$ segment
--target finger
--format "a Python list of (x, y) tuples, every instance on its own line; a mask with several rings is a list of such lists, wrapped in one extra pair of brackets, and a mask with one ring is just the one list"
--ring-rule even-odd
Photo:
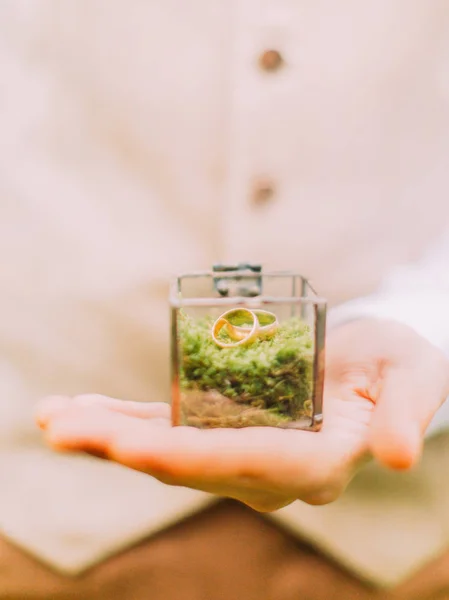
[(239, 430), (201, 430), (189, 427), (156, 427), (153, 422), (134, 418), (97, 407), (85, 407), (75, 413), (60, 415), (53, 419), (46, 431), (47, 441), (55, 448), (74, 451), (82, 451), (107, 457), (126, 466), (146, 472), (168, 483), (202, 488), (227, 489), (236, 484), (251, 486), (258, 481), (268, 485), (271, 489), (285, 492), (285, 488), (303, 490), (307, 487), (310, 494), (317, 491), (313, 485), (318, 489), (334, 471), (332, 464), (337, 452), (328, 449), (325, 440), (318, 433), (279, 430), (272, 428), (250, 428)]
[(124, 431), (133, 431), (138, 432), (143, 427), (148, 432), (147, 424), (151, 421), (153, 430), (160, 428), (171, 428), (169, 419), (155, 418), (150, 421), (111, 410), (102, 406), (86, 406), (78, 407), (74, 406), (56, 414), (48, 424), (44, 434), (47, 442), (56, 449), (75, 451), (82, 451), (107, 455), (111, 446), (116, 438)]
[(40, 428), (45, 429), (53, 418), (67, 410), (71, 410), (88, 406), (99, 406), (108, 410), (121, 413), (132, 417), (146, 419), (161, 418), (166, 419), (170, 417), (170, 408), (168, 404), (159, 402), (137, 402), (120, 400), (96, 394), (91, 394), (72, 397), (64, 396), (51, 396), (44, 399), (39, 403), (36, 412), (36, 420)]
[(387, 466), (398, 469), (406, 469), (411, 467), (420, 459), (425, 431), (430, 421), (444, 399), (444, 389), (441, 379), (436, 372), (433, 378), (431, 368), (427, 365), (418, 365), (413, 368), (397, 367), (388, 369), (385, 373), (382, 381), (382, 385), (371, 423), (369, 437), (370, 448), (373, 454), (379, 461)]

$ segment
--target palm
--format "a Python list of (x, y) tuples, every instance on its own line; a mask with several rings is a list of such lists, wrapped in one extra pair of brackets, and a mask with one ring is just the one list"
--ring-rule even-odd
[(410, 466), (419, 454), (421, 438), (426, 425), (449, 391), (449, 370), (447, 362), (437, 350), (409, 329), (397, 325), (372, 323), (368, 321), (342, 327), (328, 338), (323, 427), (319, 433), (263, 427), (259, 428), (201, 430), (189, 427), (170, 427), (169, 406), (162, 403), (141, 404), (98, 397), (81, 397), (70, 401), (50, 400), (42, 407), (39, 421), (53, 447), (93, 453), (145, 472), (169, 484), (185, 486), (240, 500), (259, 510), (273, 510), (298, 499), (314, 504), (332, 501), (341, 493), (356, 469), (372, 452), (388, 466), (403, 468)]

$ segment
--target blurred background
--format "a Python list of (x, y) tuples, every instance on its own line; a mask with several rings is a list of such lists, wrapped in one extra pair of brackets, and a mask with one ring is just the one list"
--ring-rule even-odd
[[(331, 306), (374, 292), (390, 270), (418, 259), (445, 231), (449, 216), (449, 5), (443, 0), (345, 0), (337, 4), (324, 0), (163, 0), (0, 0), (0, 450), (0, 533), (0, 598), (115, 598), (135, 600), (147, 598), (149, 558), (116, 564), (114, 583), (107, 559), (185, 518), (211, 501), (205, 494), (166, 487), (139, 474), (92, 459), (56, 455), (43, 448), (32, 418), (36, 399), (47, 394), (99, 393), (137, 401), (169, 400), (168, 279), (177, 272), (209, 268), (215, 262), (254, 261), (269, 269), (292, 269), (306, 275)], [(433, 542), (397, 566), (393, 559), (402, 549), (380, 525), (370, 550), (323, 530), (317, 515), (318, 539), (310, 513), (296, 505), (285, 521), (289, 530), (321, 542), (350, 572), (344, 599), (371, 597), (359, 580), (394, 584), (438, 552)], [(227, 597), (218, 584), (202, 590), (200, 572), (184, 590), (162, 582), (151, 598), (252, 598), (250, 588), (238, 587)], [(359, 491), (355, 505), (327, 517), (350, 530), (368, 527), (374, 508), (364, 506)], [(183, 582), (182, 560), (172, 551), (154, 569), (168, 569)], [(300, 588), (294, 577), (282, 593), (272, 588), (270, 599), (293, 598)], [(86, 575), (93, 567), (105, 569), (99, 580)], [(409, 494), (427, 496), (424, 483)], [(412, 518), (401, 521), (401, 532), (409, 531)], [(268, 598), (266, 585), (253, 597)]]

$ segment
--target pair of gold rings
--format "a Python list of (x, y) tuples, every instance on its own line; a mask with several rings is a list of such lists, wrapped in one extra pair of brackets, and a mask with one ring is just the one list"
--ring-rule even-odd
[[(213, 325), (211, 334), (215, 344), (222, 348), (230, 348), (247, 345), (258, 339), (266, 339), (272, 336), (277, 331), (279, 324), (278, 320), (275, 314), (264, 310), (252, 310), (239, 308), (227, 311), (218, 318)], [(232, 341), (230, 342), (219, 338), (219, 335), (223, 328)]]

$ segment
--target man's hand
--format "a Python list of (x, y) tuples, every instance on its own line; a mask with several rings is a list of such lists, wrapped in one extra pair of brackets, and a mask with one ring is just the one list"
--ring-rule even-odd
[(169, 406), (163, 403), (135, 403), (98, 396), (60, 397), (47, 398), (39, 406), (37, 420), (50, 446), (60, 450), (87, 452), (147, 473), (167, 484), (189, 487), (237, 499), (259, 511), (273, 511), (298, 499), (313, 504), (329, 503), (340, 495), (360, 465), (373, 456), (385, 466), (397, 469), (408, 469), (419, 460), (425, 431), (434, 414), (449, 394), (449, 362), (440, 351), (409, 328), (395, 322), (368, 320), (358, 320), (340, 327), (329, 333), (327, 340), (323, 429), (319, 433), (263, 427), (259, 428), (201, 430), (188, 427), (170, 427)]

